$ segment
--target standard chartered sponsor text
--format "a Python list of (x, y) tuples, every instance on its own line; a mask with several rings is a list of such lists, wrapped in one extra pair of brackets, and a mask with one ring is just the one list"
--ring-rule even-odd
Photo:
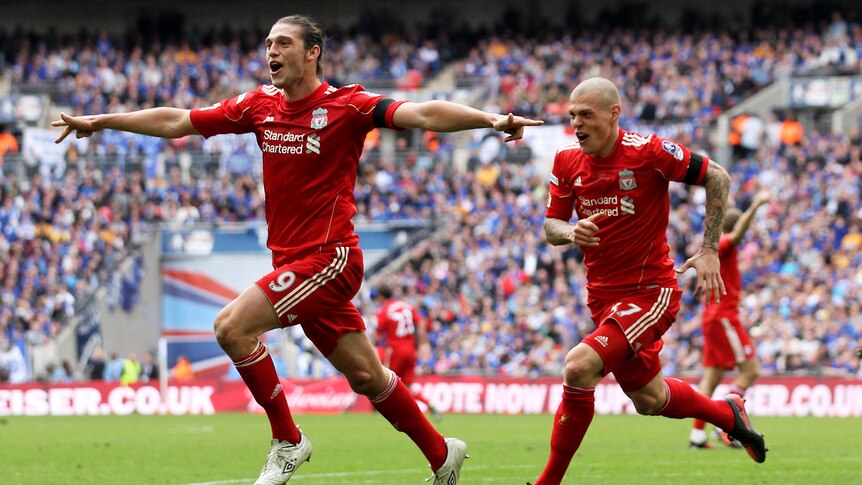
[(261, 144), (261, 150), (267, 153), (287, 155), (300, 155), (304, 153), (304, 142), (306, 137), (306, 133), (300, 133), (288, 132), (284, 133), (271, 130), (264, 130), (263, 135), (264, 140)]
[(305, 133), (295, 133), (291, 132), (283, 133), (271, 130), (264, 130), (263, 136), (264, 140), (272, 141), (289, 142), (295, 142), (302, 143), (305, 139)]
[(581, 211), (587, 216), (591, 216), (595, 214), (602, 213), (609, 216), (619, 216), (619, 200), (617, 195), (613, 195), (611, 196), (604, 196), (593, 198), (587, 198), (582, 196), (578, 197)]
[(261, 147), (264, 152), (276, 154), (299, 155), (303, 154), (304, 150), (304, 145), (289, 145), (271, 144), (263, 141)]

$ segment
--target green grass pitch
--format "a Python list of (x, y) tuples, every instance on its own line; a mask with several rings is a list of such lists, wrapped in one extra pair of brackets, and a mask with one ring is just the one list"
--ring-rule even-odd
[[(268, 425), (263, 415), (226, 414), (207, 416), (0, 417), (0, 484), (23, 484), (158, 484), (205, 485), (252, 484), (268, 450)], [(639, 416), (596, 416), (587, 437), (569, 470), (565, 483), (632, 484), (842, 484), (857, 483), (862, 469), (862, 418), (752, 418), (756, 426), (766, 434), (770, 450), (765, 465), (754, 464), (744, 451), (718, 447), (713, 450), (687, 450), (689, 422)], [(396, 432), (379, 415), (296, 416), (315, 447), (312, 461), (302, 466), (290, 483), (327, 484), (421, 484), (429, 474), (426, 461), (405, 435)], [(547, 456), (551, 415), (445, 415), (438, 427), (444, 434), (463, 438), (468, 444), (470, 456), (462, 472), (461, 484), (520, 484), (537, 477)]]

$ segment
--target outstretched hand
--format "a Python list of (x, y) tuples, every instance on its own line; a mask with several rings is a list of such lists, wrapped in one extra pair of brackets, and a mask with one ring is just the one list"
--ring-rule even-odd
[(726, 294), (726, 289), (720, 274), (720, 264), (717, 250), (702, 248), (699, 252), (687, 260), (683, 266), (675, 270), (677, 274), (682, 274), (690, 268), (695, 268), (697, 275), (697, 283), (694, 293), (695, 298), (704, 294), (708, 304), (712, 298), (716, 303), (720, 301), (721, 297)]
[(536, 120), (513, 115), (513, 113), (509, 113), (508, 115), (500, 118), (494, 123), (494, 129), (498, 131), (505, 132), (508, 136), (503, 140), (506, 142), (522, 139), (524, 127), (529, 126), (537, 126), (545, 124), (542, 120)]
[(56, 127), (65, 127), (64, 131), (54, 142), (59, 143), (74, 131), (79, 139), (91, 136), (95, 132), (100, 130), (95, 125), (95, 117), (91, 116), (80, 116), (76, 117), (67, 115), (61, 112), (59, 117), (62, 119), (51, 122), (51, 126)]

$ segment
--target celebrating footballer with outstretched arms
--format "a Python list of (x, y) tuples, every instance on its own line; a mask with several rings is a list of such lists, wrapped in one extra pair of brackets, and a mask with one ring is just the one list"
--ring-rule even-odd
[(466, 454), (466, 444), (454, 438), (444, 438), (421, 412), (409, 390), (393, 372), (382, 365), (366, 333), (364, 321), (351, 301), (363, 279), (363, 260), (352, 220), (355, 210), (354, 188), (359, 160), (367, 133), (376, 128), (454, 131), (490, 127), (506, 134), (506, 141), (521, 139), (524, 127), (543, 123), (518, 116), (489, 113), (447, 101), (407, 102), (372, 93), (357, 84), (337, 88), (321, 80), (325, 38), (322, 28), (309, 17), (294, 15), (276, 20), (264, 42), (272, 83), (201, 109), (154, 108), (135, 112), (74, 117), (64, 114), (52, 125), (64, 129), (57, 142), (73, 133), (83, 138), (105, 128), (169, 138), (198, 134), (208, 137), (228, 133), (254, 133), (263, 155), (263, 179), (268, 237), (267, 244), (273, 255), (273, 271), (261, 277), (219, 312), (214, 323), (215, 338), (233, 362), (257, 403), (265, 410), (272, 430), (270, 452), (255, 485), (281, 485), (312, 455), (311, 440), (295, 425), (271, 357), (260, 336), (269, 330), (298, 324), (323, 355), (345, 376), (354, 391), (368, 397), (375, 409), (399, 430), (410, 437), (430, 463), (435, 484), (456, 485)]

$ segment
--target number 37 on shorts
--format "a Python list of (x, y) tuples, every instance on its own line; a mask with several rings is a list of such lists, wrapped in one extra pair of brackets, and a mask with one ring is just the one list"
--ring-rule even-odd
[(646, 345), (660, 339), (674, 321), (679, 308), (681, 293), (677, 288), (655, 288), (640, 291), (612, 300), (605, 300), (603, 308), (595, 308), (599, 302), (591, 302), (590, 307), (594, 314), (599, 316), (598, 323), (604, 323), (608, 320), (613, 320), (622, 328), (627, 339), (634, 348), (640, 348), (635, 343)]

